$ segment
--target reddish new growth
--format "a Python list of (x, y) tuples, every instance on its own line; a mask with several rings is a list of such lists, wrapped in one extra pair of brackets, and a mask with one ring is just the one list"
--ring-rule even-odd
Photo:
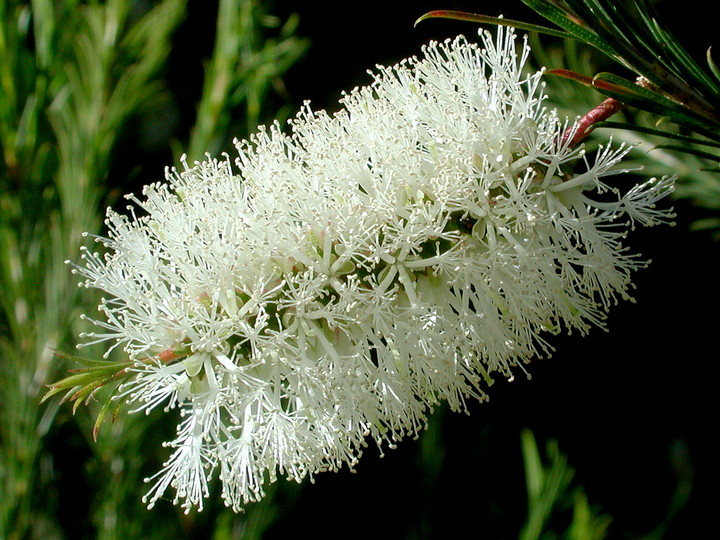
[(567, 130), (563, 135), (562, 143), (563, 147), (571, 136), (568, 147), (574, 147), (594, 129), (593, 125), (598, 122), (606, 120), (620, 110), (624, 105), (613, 98), (608, 98), (591, 110), (577, 122), (576, 126)]

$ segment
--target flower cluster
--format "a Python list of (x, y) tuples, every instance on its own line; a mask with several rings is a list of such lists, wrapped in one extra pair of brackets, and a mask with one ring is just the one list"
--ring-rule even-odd
[(464, 409), (467, 399), (484, 399), (484, 385), (550, 350), (544, 335), (602, 325), (608, 306), (627, 296), (631, 271), (645, 264), (620, 245), (626, 229), (635, 223), (654, 224), (669, 217), (653, 205), (672, 189), (672, 180), (652, 180), (622, 191), (605, 183), (629, 149), (602, 147), (593, 158), (561, 141), (567, 125), (542, 107), (540, 74), (522, 75), (529, 47), (516, 47), (514, 32), (500, 30), (495, 38), (481, 33), (481, 46), (459, 39), (425, 47), (422, 55), (376, 71), (373, 84), (345, 94), (340, 112), (330, 115), (304, 107), (285, 134), (275, 125), (237, 144), (238, 160), (210, 160), (168, 172), (168, 182), (146, 186), (142, 198), (133, 196), (128, 216), (108, 211), (104, 256), (85, 250), (79, 272), (86, 286), (106, 291), (95, 333), (85, 335), (87, 343), (106, 341), (123, 348), (134, 363), (118, 393), (138, 410), (179, 409), (181, 415), (170, 457), (146, 496), (150, 506), (171, 486), (184, 507), (202, 506), (212, 475), (218, 474), (225, 503), (236, 509), (263, 496), (263, 488), (279, 475), (298, 480), (321, 471), (354, 465), (368, 441), (389, 446), (422, 430), (431, 407), (445, 400), (453, 410)]

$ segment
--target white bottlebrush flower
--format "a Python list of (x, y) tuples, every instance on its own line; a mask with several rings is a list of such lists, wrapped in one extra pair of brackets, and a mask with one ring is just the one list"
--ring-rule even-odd
[(150, 507), (171, 486), (184, 507), (202, 506), (210, 477), (218, 473), (226, 503), (236, 509), (263, 496), (263, 487), (280, 475), (296, 479), (355, 463), (367, 441), (390, 445), (423, 429), (429, 411), (442, 400), (461, 410), (468, 399), (484, 399), (483, 385), (497, 373), (506, 378), (532, 358), (550, 352), (545, 335), (602, 325), (608, 306), (627, 295), (631, 271), (645, 264), (620, 245), (626, 229), (634, 223), (652, 224), (668, 217), (653, 204), (672, 189), (671, 180), (652, 180), (637, 187), (627, 174), (612, 184), (630, 186), (622, 192), (608, 183), (628, 148), (603, 147), (592, 160), (561, 141), (565, 125), (542, 107), (540, 74), (521, 74), (529, 50), (525, 42), (517, 56), (514, 32), (500, 29), (495, 40), (483, 32), (480, 47), (460, 38), (424, 48), (423, 55), (377, 71), (372, 84), (347, 94), (337, 115), (303, 109), (285, 135), (275, 125), (238, 144), (239, 159), (209, 160), (168, 174), (168, 182), (148, 186), (126, 216), (109, 211), (105, 256), (86, 251), (79, 272), (88, 287), (105, 291), (97, 333), (86, 335), (87, 342), (107, 341), (124, 349), (134, 363), (119, 393), (137, 410), (180, 408), (181, 416), (169, 461), (154, 478), (148, 497)]

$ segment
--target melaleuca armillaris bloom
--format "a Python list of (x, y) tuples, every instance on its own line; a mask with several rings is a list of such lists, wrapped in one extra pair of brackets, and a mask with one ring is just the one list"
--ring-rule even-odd
[(133, 362), (118, 393), (137, 410), (180, 409), (180, 419), (167, 464), (151, 479), (150, 506), (171, 486), (184, 507), (202, 506), (210, 477), (218, 474), (226, 503), (236, 509), (263, 496), (263, 487), (280, 475), (296, 480), (345, 465), (353, 467), (369, 440), (386, 447), (423, 429), (429, 410), (444, 400), (453, 410), (465, 409), (468, 399), (485, 399), (484, 387), (495, 376), (509, 377), (531, 359), (551, 352), (546, 335), (601, 326), (609, 306), (628, 296), (632, 271), (645, 264), (621, 245), (622, 237), (635, 222), (650, 225), (668, 218), (654, 204), (672, 188), (671, 180), (652, 180), (639, 185), (618, 164), (629, 148), (604, 146), (591, 158), (562, 142), (566, 124), (542, 107), (540, 73), (522, 75), (527, 45), (517, 55), (514, 33), (500, 30), (495, 41), (483, 33), (480, 47), (461, 38), (425, 47), (422, 55), (376, 71), (373, 84), (354, 90), (342, 98), (342, 109), (334, 115), (304, 107), (285, 134), (275, 125), (236, 145), (239, 158), (212, 159), (168, 173), (168, 182), (149, 185), (133, 202), (128, 216), (108, 211), (104, 256), (86, 252), (78, 271), (87, 287), (105, 291), (97, 333), (86, 334), (88, 344), (105, 341), (122, 348)]

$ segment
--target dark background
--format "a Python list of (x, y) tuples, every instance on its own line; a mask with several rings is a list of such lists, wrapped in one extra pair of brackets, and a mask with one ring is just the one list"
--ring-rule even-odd
[[(551, 358), (534, 360), (529, 367), (532, 381), (519, 372), (514, 382), (498, 381), (490, 390), (490, 402), (471, 405), (470, 416), (441, 409), (434, 415), (430, 431), (416, 441), (407, 440), (381, 458), (371, 445), (357, 467), (357, 472), (324, 473), (300, 489), (281, 485), (275, 497), (282, 507), (266, 537), (362, 538), (453, 538), (462, 535), (493, 539), (516, 538), (525, 516), (525, 490), (520, 442), (521, 429), (531, 428), (541, 446), (554, 437), (577, 471), (574, 481), (584, 487), (591, 502), (613, 517), (609, 538), (640, 538), (663, 521), (679, 482), (693, 481), (689, 502), (670, 524), (666, 539), (706, 538), (715, 528), (711, 509), (717, 506), (716, 411), (718, 309), (720, 298), (715, 280), (717, 246), (706, 234), (687, 232), (696, 210), (677, 203), (677, 226), (633, 231), (627, 244), (654, 262), (636, 275), (636, 303), (625, 302), (611, 309), (606, 332), (597, 328), (590, 335), (553, 338), (557, 351)], [(423, 42), (477, 32), (474, 24), (455, 21), (427, 21), (414, 28), (415, 18), (432, 9), (448, 8), (539, 21), (519, 0), (499, 2), (405, 1), (363, 2), (276, 2), (273, 12), (284, 18), (292, 11), (300, 15), (299, 35), (312, 39), (310, 53), (285, 77), (286, 101), (296, 109), (308, 98), (315, 108), (335, 109), (341, 92), (370, 81), (365, 70), (418, 53)], [(165, 125), (180, 135), (191, 125), (202, 82), (202, 59), (211, 54), (215, 13), (203, 2), (196, 1), (181, 32), (169, 79), (176, 101), (160, 113)], [(716, 39), (715, 23), (693, 2), (664, 2), (657, 7), (686, 46), (699, 55)], [(172, 157), (164, 147), (133, 148), (135, 139), (126, 143), (132, 152), (146, 152), (141, 171), (115, 168), (124, 190), (158, 179)]]

